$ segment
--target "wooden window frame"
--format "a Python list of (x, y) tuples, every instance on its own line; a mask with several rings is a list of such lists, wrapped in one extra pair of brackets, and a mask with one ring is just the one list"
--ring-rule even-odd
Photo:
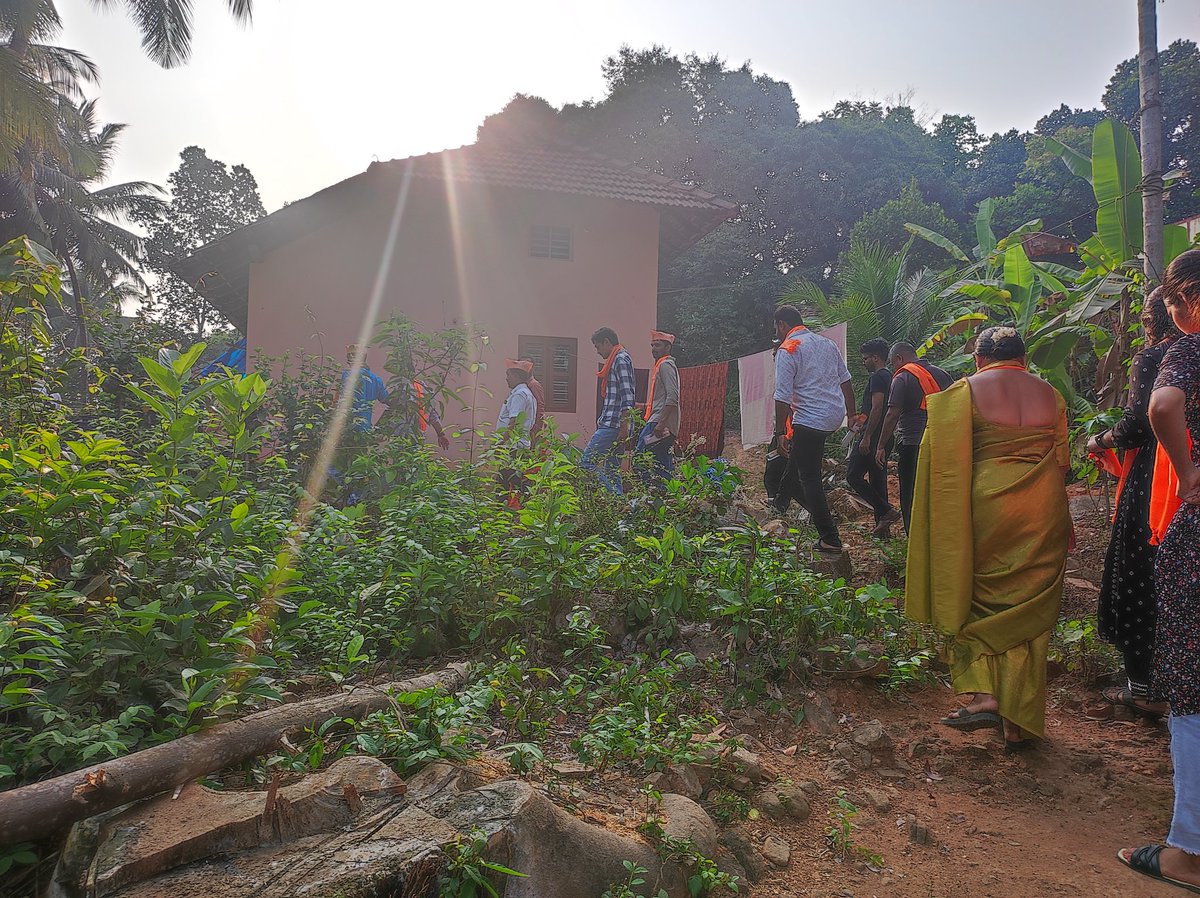
[(573, 237), (571, 229), (567, 227), (535, 224), (530, 226), (529, 243), (529, 252), (531, 257), (555, 261), (573, 261)]
[[(540, 335), (518, 335), (518, 358), (531, 358), (535, 364), (533, 375), (543, 386), (546, 399), (545, 414), (567, 413), (576, 414), (578, 390), (578, 339), (573, 337), (560, 337)], [(566, 381), (568, 400), (564, 402), (555, 400), (554, 389), (556, 381)], [(554, 367), (556, 348), (565, 351), (567, 361), (566, 369), (560, 371)]]

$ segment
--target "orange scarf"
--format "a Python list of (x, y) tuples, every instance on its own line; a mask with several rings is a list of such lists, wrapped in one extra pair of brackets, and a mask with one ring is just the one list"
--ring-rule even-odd
[(611, 370), (612, 365), (616, 356), (623, 348), (622, 344), (618, 343), (614, 347), (601, 369), (597, 373), (598, 378), (602, 380), (601, 389), (601, 395), (606, 396), (608, 387), (607, 378)]
[[(1151, 491), (1149, 515), (1149, 524), (1151, 531), (1151, 545), (1159, 545), (1176, 513), (1183, 503), (1178, 496), (1178, 477), (1164, 448), (1159, 444), (1157, 450)], [(1189, 453), (1192, 446), (1192, 439), (1189, 433)]]
[(644, 412), (644, 419), (649, 423), (653, 408), (653, 401), (656, 377), (659, 368), (664, 361), (671, 356), (668, 355), (656, 360), (650, 374), (647, 392), (647, 399)]
[(1119, 506), (1121, 496), (1134, 461), (1138, 455), (1139, 449), (1135, 448), (1125, 451), (1123, 460), (1119, 461), (1113, 449), (1106, 449), (1100, 454), (1090, 453), (1097, 466), (1118, 480), (1114, 502), (1113, 521), (1116, 517), (1116, 510)]
[(787, 337), (780, 343), (780, 348), (792, 355), (799, 346), (801, 341), (799, 337), (793, 338), (793, 334), (799, 334), (809, 329), (803, 325), (799, 325), (788, 332)]
[(415, 394), (417, 405), (419, 430), (423, 433), (427, 431), (428, 421), (428, 417), (424, 401), (424, 389), (421, 383), (413, 379), (412, 384)]
[(933, 376), (926, 369), (915, 363), (909, 363), (902, 366), (899, 370), (908, 372), (916, 378), (924, 394), (920, 404), (920, 409), (927, 409), (927, 395), (940, 392), (941, 388)]

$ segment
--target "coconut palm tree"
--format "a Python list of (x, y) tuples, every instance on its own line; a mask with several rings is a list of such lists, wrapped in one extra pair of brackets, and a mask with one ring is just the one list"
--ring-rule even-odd
[(827, 297), (816, 284), (809, 281), (796, 282), (783, 301), (818, 310), (822, 320), (829, 324), (847, 321), (847, 345), (854, 348), (869, 339), (881, 337), (891, 344), (902, 341), (919, 345), (941, 324), (954, 304), (942, 294), (948, 283), (944, 274), (927, 267), (910, 268), (908, 244), (897, 254), (870, 242), (854, 241), (839, 261), (833, 277), (832, 294)]
[[(0, 0), (0, 168), (9, 169), (19, 147), (28, 143), (35, 152), (60, 156), (64, 151), (55, 114), (60, 96), (77, 103), (81, 99), (80, 84), (97, 80), (97, 69), (84, 54), (48, 43), (61, 31), (62, 23), (54, 0)], [(152, 60), (167, 68), (185, 63), (190, 56), (193, 25), (191, 0), (92, 0), (93, 5), (102, 8), (123, 5), (141, 32), (143, 46)], [(253, 0), (225, 0), (230, 12), (239, 23), (251, 21)]]
[(108, 176), (123, 124), (97, 125), (94, 100), (60, 111), (64, 159), (29, 152), (28, 145), (18, 152), (16, 169), (0, 172), (0, 242), (24, 234), (54, 251), (67, 271), (75, 317), (75, 345), (87, 345), (85, 306), (89, 301), (118, 298), (131, 287), (144, 291), (146, 285), (136, 266), (145, 253), (144, 238), (118, 223), (138, 215), (151, 214), (160, 203), (161, 188), (141, 181), (98, 187)]

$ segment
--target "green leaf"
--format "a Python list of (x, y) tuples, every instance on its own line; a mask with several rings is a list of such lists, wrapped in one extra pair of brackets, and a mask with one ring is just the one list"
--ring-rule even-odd
[(174, 415), (174, 410), (160, 399), (150, 394), (136, 385), (128, 384), (127, 387), (131, 392), (148, 405), (162, 418), (167, 421), (173, 420)]
[(1091, 183), (1093, 174), (1092, 160), (1085, 155), (1050, 136), (1046, 140), (1047, 148), (1058, 154), (1066, 165), (1069, 171)]
[(1098, 124), (1093, 135), (1093, 189), (1097, 204), (1097, 234), (1106, 248), (1118, 256), (1121, 263), (1134, 258), (1142, 247), (1142, 199), (1139, 186), (1141, 181), (1141, 164), (1135, 140), (1127, 127), (1122, 123), (1107, 119)]
[(174, 372), (153, 359), (142, 357), (138, 359), (147, 374), (163, 393), (172, 399), (178, 399), (182, 394), (182, 384)]
[(1167, 265), (1175, 258), (1190, 247), (1187, 228), (1177, 225), (1166, 225), (1163, 231), (1163, 265)]
[(944, 250), (956, 259), (963, 262), (971, 262), (963, 250), (946, 237), (925, 227), (911, 223), (906, 223), (905, 228), (908, 232), (922, 238)]
[(174, 359), (172, 365), (175, 375), (182, 383), (190, 379), (191, 370), (206, 347), (205, 343), (201, 342), (194, 345)]
[(979, 203), (975, 224), (979, 258), (986, 258), (995, 250), (997, 241), (991, 226), (995, 203), (992, 198), (986, 198)]
[(1036, 309), (1034, 287), (1036, 280), (1033, 267), (1020, 241), (1014, 241), (1006, 249), (1004, 255), (1004, 281), (1012, 295), (1012, 304), (1021, 332), (1026, 331)]
[(1053, 369), (1062, 364), (1075, 348), (1079, 341), (1090, 333), (1086, 327), (1078, 326), (1063, 326), (1032, 344), (1029, 349), (1029, 359), (1040, 369)]

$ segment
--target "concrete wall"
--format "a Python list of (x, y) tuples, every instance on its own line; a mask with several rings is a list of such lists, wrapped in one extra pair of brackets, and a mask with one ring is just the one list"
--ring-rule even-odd
[[(492, 422), (506, 393), (502, 359), (517, 354), (518, 335), (577, 337), (579, 348), (575, 414), (554, 414), (559, 429), (589, 435), (594, 429), (596, 356), (589, 337), (598, 326), (614, 327), (641, 367), (650, 365), (649, 334), (656, 321), (659, 214), (653, 207), (600, 199), (538, 192), (417, 181), (411, 189), (377, 319), (402, 312), (424, 330), (470, 324), (488, 334), (490, 345), (480, 350), (488, 368), (479, 379), (496, 397), (478, 394), (477, 421)], [(247, 338), (253, 367), (255, 359), (300, 350), (343, 358), (346, 345), (356, 341), (380, 265), (396, 197), (388, 194), (363, 202), (347, 214), (274, 251), (251, 266)], [(569, 262), (530, 257), (530, 227), (535, 224), (571, 228), (573, 256)], [(446, 418), (450, 428), (469, 426), (469, 415), (450, 407)], [(383, 352), (374, 349), (368, 357), (375, 371), (383, 375)]]

